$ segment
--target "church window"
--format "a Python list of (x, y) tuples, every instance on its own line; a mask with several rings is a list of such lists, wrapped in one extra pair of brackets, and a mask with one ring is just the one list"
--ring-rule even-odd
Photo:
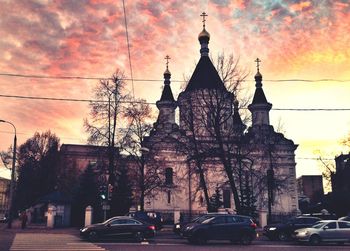
[(169, 189), (167, 192), (167, 203), (170, 204), (171, 202), (171, 192)]
[(172, 185), (173, 183), (173, 169), (171, 168), (166, 168), (165, 171), (165, 184), (168, 185)]

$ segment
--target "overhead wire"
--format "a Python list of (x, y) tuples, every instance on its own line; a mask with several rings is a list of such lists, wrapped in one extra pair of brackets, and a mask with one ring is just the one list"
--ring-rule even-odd
[(133, 98), (135, 97), (134, 86), (133, 77), (133, 73), (131, 59), (130, 47), (128, 31), (127, 24), (126, 10), (125, 6), (125, 2), (126, 1), (122, 0), (123, 5), (124, 19), (125, 28), (126, 34), (127, 44), (128, 52), (129, 64), (130, 70), (130, 74), (132, 85), (132, 90)]
[[(108, 80), (112, 80), (112, 78), (110, 77), (105, 77), (89, 76), (83, 77), (85, 76), (52, 76), (36, 74), (24, 74), (18, 73), (0, 72), (0, 76), (11, 77), (42, 79), (59, 79), (66, 80), (64, 79), (70, 80), (68, 79), (85, 80), (101, 80), (105, 79)], [(307, 82), (311, 83), (326, 82), (342, 82), (340, 83), (350, 82), (350, 79), (294, 79), (266, 79), (265, 82)], [(165, 80), (163, 79), (134, 79), (132, 75), (131, 78), (124, 78), (120, 79), (123, 80), (135, 82), (162, 82)], [(170, 82), (187, 82), (184, 80), (173, 80)], [(240, 80), (243, 82), (255, 82), (255, 80)]]
[[(0, 94), (0, 98), (11, 98), (20, 99), (41, 100), (57, 101), (78, 102), (87, 102), (108, 103), (108, 101), (106, 100), (81, 99), (69, 98), (44, 97), (35, 96), (12, 95)], [(335, 111), (350, 111), (350, 108), (273, 108), (270, 110), (285, 111), (330, 111), (328, 112)], [(137, 101), (121, 101), (121, 103), (130, 104), (138, 103), (142, 103), (152, 105), (156, 105), (156, 103), (155, 102), (151, 102), (139, 101), (135, 100)], [(242, 107), (239, 109), (249, 109), (246, 107)]]

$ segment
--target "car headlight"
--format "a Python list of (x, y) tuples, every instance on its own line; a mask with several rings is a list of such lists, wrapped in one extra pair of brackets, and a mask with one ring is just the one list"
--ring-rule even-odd
[(276, 227), (272, 227), (268, 228), (269, 231), (273, 231), (276, 230)]
[(175, 227), (176, 229), (180, 229), (180, 225), (178, 224), (176, 224)]
[(84, 232), (88, 230), (88, 228), (85, 228), (81, 229), (81, 232)]
[(190, 230), (194, 227), (192, 226), (188, 226), (187, 225), (186, 230)]
[(297, 232), (297, 235), (305, 235), (305, 236), (309, 234), (310, 233), (306, 230), (302, 231)]

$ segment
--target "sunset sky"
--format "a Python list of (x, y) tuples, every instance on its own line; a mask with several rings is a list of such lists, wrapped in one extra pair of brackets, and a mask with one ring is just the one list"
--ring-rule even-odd
[[(198, 35), (202, 28), (202, 21), (200, 14), (204, 11), (208, 14), (206, 27), (211, 36), (209, 46), (210, 52), (214, 57), (219, 53), (231, 54), (240, 59), (240, 67), (250, 72), (244, 86), (251, 95), (254, 90), (254, 75), (257, 70), (254, 61), (258, 56), (262, 61), (263, 87), (267, 98), (274, 108), (294, 109), (299, 108), (347, 108), (349, 111), (288, 111), (274, 110), (270, 112), (271, 124), (277, 127), (278, 121), (282, 122), (286, 137), (300, 145), (296, 152), (297, 176), (304, 174), (320, 174), (319, 164), (315, 159), (320, 151), (328, 159), (350, 150), (341, 147), (340, 141), (350, 132), (350, 6), (349, 0), (291, 0), (287, 1), (273, 0), (264, 0), (159, 1), (125, 0), (133, 75), (134, 79), (155, 80), (160, 81), (134, 81), (135, 97), (154, 102), (160, 98), (166, 54), (171, 57), (169, 65), (173, 80), (183, 80), (183, 75), (190, 75), (200, 57)], [(93, 99), (92, 90), (99, 80), (27, 78), (3, 76), (8, 73), (15, 74), (51, 76), (110, 77), (116, 69), (121, 69), (129, 79), (130, 73), (122, 1), (108, 0), (0, 0), (0, 95), (32, 96), (62, 98)], [(89, 116), (88, 102), (50, 101), (0, 97), (0, 119), (11, 121), (16, 125), (19, 145), (33, 135), (35, 131), (43, 132), (49, 129), (60, 137), (61, 143), (84, 144), (87, 138), (83, 128), (83, 119)], [(6, 150), (13, 142), (13, 130), (11, 125), (0, 123), (0, 150)], [(181, 83), (174, 81), (171, 85), (175, 96), (179, 95)], [(7, 171), (0, 167), (0, 176), (8, 175)], [(127, 91), (131, 91), (131, 82), (128, 81)], [(310, 82), (297, 80), (315, 80)]]

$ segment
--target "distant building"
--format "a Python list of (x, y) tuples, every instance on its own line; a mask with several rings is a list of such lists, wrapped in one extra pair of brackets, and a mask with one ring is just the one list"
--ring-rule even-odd
[(10, 180), (5, 178), (0, 177), (0, 216), (3, 216), (7, 213), (8, 209), (9, 192), (10, 186)]
[(335, 158), (336, 168), (336, 172), (331, 176), (332, 188), (332, 192), (335, 193), (349, 193), (350, 191), (350, 153), (348, 154), (342, 154)]
[(297, 181), (298, 191), (298, 196), (305, 196), (309, 199), (311, 203), (315, 202), (315, 203), (319, 202), (319, 196), (324, 194), (323, 185), (322, 175), (304, 175), (296, 179), (298, 180)]

